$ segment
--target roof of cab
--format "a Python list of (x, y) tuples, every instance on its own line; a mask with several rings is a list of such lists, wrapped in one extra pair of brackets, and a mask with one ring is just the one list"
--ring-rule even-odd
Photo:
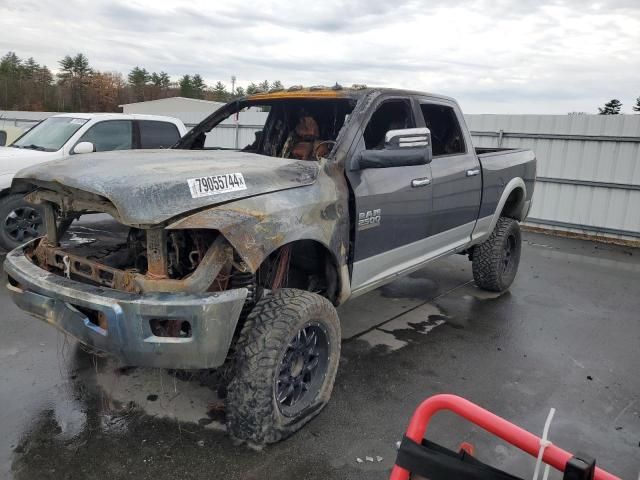
[(337, 87), (312, 87), (308, 88), (294, 87), (285, 90), (281, 90), (270, 92), (263, 92), (249, 95), (245, 98), (252, 101), (259, 100), (303, 99), (319, 99), (348, 98), (357, 99), (370, 93), (405, 95), (416, 95), (439, 98), (448, 100), (455, 101), (453, 98), (442, 95), (416, 91), (390, 88), (380, 88), (361, 86), (356, 86), (348, 88)]

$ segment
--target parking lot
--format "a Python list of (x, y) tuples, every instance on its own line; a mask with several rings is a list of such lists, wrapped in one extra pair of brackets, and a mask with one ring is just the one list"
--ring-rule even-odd
[[(598, 459), (598, 464), (623, 478), (636, 478), (640, 461), (640, 286), (640, 251), (629, 248), (525, 232), (520, 271), (510, 291), (500, 296), (478, 290), (471, 280), (470, 264), (463, 255), (446, 259), (350, 302), (340, 310), (344, 339), (341, 365), (330, 406), (294, 437), (258, 452), (232, 445), (224, 433), (212, 374), (173, 375), (163, 370), (118, 369), (107, 359), (90, 356), (52, 328), (23, 314), (11, 303), (4, 288), (0, 293), (4, 323), (0, 346), (0, 431), (0, 476), (19, 479), (115, 478), (386, 479), (395, 456), (395, 447), (415, 406), (424, 398), (442, 391), (461, 395), (539, 435), (550, 407), (558, 409), (550, 433), (551, 441), (568, 450), (588, 452)], [(480, 458), (513, 473), (530, 477), (535, 461), (446, 413), (435, 419), (428, 437), (454, 449), (464, 440), (473, 443)]]

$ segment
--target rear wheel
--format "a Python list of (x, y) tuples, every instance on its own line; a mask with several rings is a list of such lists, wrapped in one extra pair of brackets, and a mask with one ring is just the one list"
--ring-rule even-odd
[(505, 217), (500, 217), (490, 237), (484, 242), (474, 247), (473, 254), (473, 276), (478, 287), (489, 291), (502, 292), (509, 288), (515, 278), (519, 265), (521, 250), (521, 235), (519, 225), (516, 220)]
[(226, 402), (228, 432), (233, 439), (256, 445), (276, 442), (294, 433), (320, 412), (327, 403), (331, 394), (339, 362), (341, 337), (339, 321), (336, 310), (328, 300), (316, 294), (294, 289), (281, 289), (258, 302), (244, 324), (236, 349), (235, 375), (228, 387)]
[(0, 199), (0, 247), (6, 250), (11, 250), (31, 240), (43, 235), (44, 229), (42, 210), (39, 206), (29, 204), (24, 199), (22, 195), (9, 195)]

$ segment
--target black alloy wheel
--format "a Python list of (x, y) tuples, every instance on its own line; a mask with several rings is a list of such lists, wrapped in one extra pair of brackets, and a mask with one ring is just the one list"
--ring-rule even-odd
[(317, 396), (327, 372), (329, 345), (328, 335), (319, 323), (310, 323), (303, 326), (292, 339), (282, 357), (279, 367), (279, 373), (275, 380), (276, 399), (281, 412), (287, 416), (295, 416), (310, 405)]
[(30, 206), (21, 206), (11, 211), (6, 216), (3, 223), (3, 227), (8, 237), (17, 243), (21, 244), (38, 237), (42, 235), (43, 227), (43, 219), (38, 210)]

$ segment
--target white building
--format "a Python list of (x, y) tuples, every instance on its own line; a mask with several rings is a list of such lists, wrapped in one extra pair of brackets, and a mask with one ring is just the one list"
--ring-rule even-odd
[(125, 114), (148, 114), (168, 116), (180, 119), (187, 127), (191, 127), (198, 123), (223, 105), (225, 103), (204, 100), (181, 97), (172, 97), (161, 99), (119, 105)]
[[(163, 99), (120, 105), (124, 113), (151, 114), (168, 116), (180, 119), (189, 128), (194, 126), (222, 106), (224, 103), (181, 97), (172, 97)], [(261, 130), (268, 113), (253, 109), (248, 109), (223, 121), (219, 126), (206, 135), (205, 146), (209, 147), (240, 148), (255, 141), (255, 132)]]

